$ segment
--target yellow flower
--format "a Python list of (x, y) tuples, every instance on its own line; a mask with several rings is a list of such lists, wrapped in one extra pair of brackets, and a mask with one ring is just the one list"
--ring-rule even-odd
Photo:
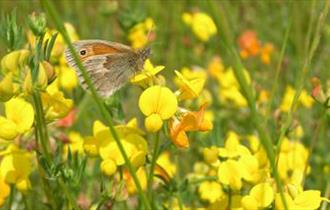
[(144, 64), (143, 69), (142, 71), (138, 73), (132, 78), (130, 79), (131, 83), (142, 86), (143, 87), (147, 87), (154, 77), (157, 74), (165, 68), (165, 66), (154, 66), (149, 59), (147, 59)]
[(145, 125), (147, 130), (151, 132), (155, 132), (159, 130), (163, 125), (163, 121), (168, 119), (174, 115), (177, 109), (177, 100), (174, 94), (171, 90), (166, 87), (156, 86), (152, 86), (147, 89), (140, 95), (139, 102), (139, 107), (143, 114), (147, 116), (145, 120)]
[(280, 153), (278, 159), (278, 164), (277, 164), (280, 177), (284, 180), (288, 182), (293, 184), (300, 185), (303, 178), (304, 171), (307, 163), (308, 157), (308, 151), (300, 142), (294, 141), (289, 141), (289, 139), (285, 138), (284, 138), (280, 149)]
[(31, 183), (29, 179), (27, 178), (25, 179), (20, 180), (16, 183), (16, 187), (20, 192), (25, 193), (30, 189), (31, 189)]
[(8, 99), (12, 98), (15, 93), (14, 90), (13, 78), (13, 74), (10, 72), (6, 74), (0, 82), (0, 101), (4, 102), (10, 100)]
[(111, 138), (109, 134), (108, 129), (104, 124), (99, 121), (95, 121), (93, 125), (93, 136), (86, 137), (84, 140), (83, 147), (86, 154), (90, 156), (98, 156), (99, 154), (100, 147), (104, 144), (103, 142), (110, 138)]
[(0, 190), (1, 188), (0, 193), (0, 207), (5, 203), (5, 199), (9, 196), (10, 192), (10, 188), (8, 184), (6, 183), (2, 177), (0, 177)]
[(25, 49), (21, 49), (23, 50), (17, 50), (10, 53), (4, 56), (1, 61), (1, 66), (5, 73), (8, 72), (13, 72), (14, 74), (18, 72), (19, 68), (25, 65), (27, 61), (30, 54), (30, 51), (29, 51)]
[(246, 137), (249, 143), (249, 147), (253, 153), (257, 152), (259, 150), (260, 146), (260, 142), (257, 136), (255, 135), (249, 135)]
[[(98, 153), (104, 162), (101, 165), (102, 170), (108, 175), (112, 175), (114, 173), (115, 167), (113, 167), (112, 161), (118, 166), (122, 166), (125, 162), (118, 147), (116, 142), (112, 136), (110, 132), (109, 128), (104, 125), (99, 121), (95, 121), (93, 127), (93, 136), (86, 139), (83, 146), (87, 154), (95, 156)], [(146, 140), (141, 136), (141, 132), (137, 129), (128, 125), (122, 125), (114, 127), (118, 134), (121, 142), (129, 159), (134, 167), (138, 168), (144, 164), (146, 155), (148, 150)]]
[[(144, 162), (145, 156), (147, 152), (147, 144), (144, 138), (136, 134), (131, 134), (129, 135), (121, 138), (121, 141), (125, 150), (127, 155), (135, 167), (140, 167)], [(125, 162), (118, 147), (116, 142), (112, 139), (108, 139), (109, 142), (101, 146), (99, 152), (100, 150), (100, 155), (104, 161), (106, 159), (111, 159), (115, 161), (117, 165), (123, 165)]]
[[(124, 174), (124, 180), (126, 184), (127, 190), (129, 194), (133, 194), (136, 193), (137, 190), (134, 182), (132, 177), (128, 171), (129, 170), (125, 170), (123, 176)], [(146, 171), (144, 167), (140, 167), (136, 172), (136, 174), (141, 185), (142, 190), (145, 190), (147, 185), (147, 178)]]
[(214, 57), (208, 65), (208, 72), (210, 75), (212, 77), (216, 79), (220, 79), (224, 71), (224, 66), (220, 57)]
[(233, 131), (229, 131), (227, 135), (227, 137), (225, 141), (225, 147), (223, 148), (219, 148), (219, 156), (225, 158), (234, 158), (243, 155), (249, 155), (250, 153), (250, 151), (244, 146), (240, 145), (239, 140), (239, 136)]
[(219, 149), (217, 147), (213, 146), (212, 147), (206, 148), (203, 149), (203, 156), (206, 163), (212, 164), (217, 163), (219, 162), (218, 157), (219, 153)]
[[(45, 41), (50, 38), (50, 36), (56, 33), (58, 33), (58, 34), (55, 41), (54, 46), (51, 53), (51, 60), (59, 60), (60, 58), (63, 54), (66, 46), (63, 38), (62, 35), (55, 30), (53, 29), (48, 29), (46, 35)], [(76, 32), (74, 27), (69, 23), (65, 23), (64, 25), (72, 42), (79, 40), (79, 38)], [(48, 34), (48, 38), (47, 36)], [(34, 46), (33, 44), (32, 46)]]
[[(294, 90), (291, 86), (287, 86), (284, 94), (283, 99), (280, 106), (280, 110), (283, 112), (288, 112), (291, 108), (294, 98), (295, 93), (296, 95), (296, 90)], [(307, 108), (311, 108), (313, 104), (314, 101), (312, 97), (308, 94), (306, 90), (302, 90), (302, 91), (298, 100), (298, 102), (302, 105)]]
[(256, 183), (262, 178), (262, 175), (260, 170), (258, 161), (256, 157), (252, 155), (245, 155), (241, 156), (238, 162), (240, 164), (242, 176), (243, 179), (249, 182)]
[(306, 90), (303, 90), (301, 93), (300, 98), (299, 96), (299, 101), (303, 106), (307, 108), (311, 108), (314, 102), (313, 98), (308, 93)]
[(30, 130), (31, 127), (34, 121), (34, 111), (32, 105), (21, 98), (12, 98), (12, 99), (5, 103), (5, 112), (6, 118), (0, 116), (0, 138), (11, 140), (15, 138), (18, 134), (22, 134)]
[(301, 124), (298, 124), (289, 134), (291, 138), (296, 139), (301, 139), (303, 137), (304, 133), (303, 126), (302, 128)]
[(232, 199), (231, 202), (230, 209), (235, 210), (242, 210), (241, 199), (242, 201), (242, 196), (238, 194), (234, 195), (233, 195), (231, 199)]
[(44, 66), (41, 62), (39, 65), (39, 66), (37, 78), (35, 82), (33, 83), (30, 69), (28, 67), (27, 69), (27, 73), (24, 80), (24, 89), (27, 94), (33, 93), (32, 92), (34, 87), (44, 91), (48, 84), (48, 79), (45, 67)]
[[(301, 192), (294, 196), (292, 196), (288, 193), (284, 193), (287, 205), (289, 210), (302, 209), (314, 210), (319, 208), (322, 201), (324, 200), (328, 202), (330, 202), (329, 200), (323, 197), (321, 197), (321, 195), (320, 191), (316, 190), (307, 190), (302, 192)], [(277, 193), (275, 197), (275, 209), (280, 210), (284, 209), (284, 205), (282, 202), (281, 197), (279, 193)]]
[(274, 192), (270, 184), (268, 183), (261, 183), (259, 184), (254, 186), (250, 191), (249, 195), (243, 197), (241, 203), (242, 201), (242, 204), (243, 208), (248, 210), (251, 209), (262, 209), (267, 207), (273, 202), (274, 198)]
[(128, 39), (131, 43), (131, 44), (134, 49), (143, 48), (148, 42), (150, 38), (149, 39), (148, 34), (154, 26), (155, 25), (153, 19), (149, 18), (148, 17), (145, 21), (137, 24), (129, 31)]
[(186, 24), (191, 27), (194, 33), (201, 41), (206, 42), (213, 36), (217, 33), (217, 29), (215, 24), (211, 17), (205, 13), (199, 12), (197, 12), (192, 14), (186, 13), (182, 14), (182, 18), (185, 23)]
[(270, 97), (270, 95), (268, 91), (266, 90), (261, 90), (258, 97), (257, 103), (261, 105), (262, 104), (266, 104), (268, 101)]
[(57, 78), (58, 85), (66, 90), (70, 91), (78, 85), (78, 80), (77, 75), (74, 70), (66, 65), (62, 65), (55, 67), (55, 69), (57, 76), (58, 80)]
[[(178, 78), (178, 82), (177, 82), (180, 89), (179, 90), (179, 99), (184, 100), (197, 98), (201, 92), (202, 91), (205, 84), (206, 78), (206, 73), (202, 71), (199, 72), (201, 73), (194, 73), (191, 71), (186, 69), (182, 69), (185, 74), (185, 76), (176, 70), (175, 73)], [(184, 72), (186, 71), (188, 71), (188, 72)]]
[(176, 172), (176, 166), (170, 159), (170, 153), (168, 152), (163, 152), (158, 158), (156, 163), (157, 163), (155, 170), (155, 175), (161, 177), (164, 181), (169, 182), (171, 178), (172, 179)]
[(6, 182), (12, 184), (16, 184), (16, 187), (21, 191), (25, 191), (30, 187), (29, 180), (29, 176), (32, 171), (32, 154), (23, 150), (19, 149), (16, 145), (10, 144), (7, 148), (6, 150), (1, 152), (0, 155), (3, 155), (3, 157), (0, 164), (0, 177), (3, 177)]
[(46, 90), (48, 91), (42, 93), (41, 96), (44, 107), (46, 118), (48, 120), (52, 120), (62, 118), (68, 114), (71, 110), (73, 106), (73, 101), (70, 99), (66, 99), (64, 96), (63, 92), (60, 91), (57, 86), (56, 81), (49, 85)]
[(186, 148), (189, 147), (189, 143), (188, 138), (186, 134), (187, 131), (207, 131), (212, 129), (213, 128), (213, 124), (204, 117), (205, 116), (205, 112), (206, 104), (203, 104), (197, 112), (191, 112), (183, 113), (183, 115), (180, 120), (179, 122), (179, 120), (175, 118), (171, 120), (169, 125), (170, 129), (170, 134), (172, 142), (177, 146), (182, 148)]
[(111, 159), (106, 159), (101, 162), (101, 170), (104, 174), (108, 176), (112, 176), (116, 171), (117, 170), (117, 166), (115, 161)]
[(240, 165), (237, 161), (229, 159), (223, 162), (221, 162), (218, 168), (218, 178), (221, 183), (225, 185), (229, 185), (232, 189), (237, 190), (239, 190), (242, 186), (242, 182), (241, 178), (242, 178), (241, 172)]
[[(240, 91), (240, 87), (238, 82), (235, 76), (234, 72), (232, 68), (228, 68), (218, 79), (219, 85), (220, 85), (220, 89), (219, 93), (220, 101), (224, 101), (222, 102), (227, 103), (231, 102), (235, 105), (239, 107), (243, 107), (243, 108), (247, 106), (247, 102), (246, 100)], [(248, 82), (250, 83), (251, 81), (249, 74), (246, 70), (244, 70), (244, 74)]]
[(207, 208), (206, 210), (226, 210), (228, 209), (229, 199), (227, 195), (225, 195), (220, 198), (222, 199), (219, 199), (215, 202), (210, 204)]
[(198, 187), (198, 191), (200, 196), (202, 200), (205, 200), (211, 203), (213, 203), (224, 196), (225, 195), (220, 184), (218, 182), (212, 181), (205, 181)]
[(264, 64), (268, 64), (266, 65), (270, 64), (270, 56), (274, 49), (273, 45), (271, 43), (267, 43), (261, 48), (260, 55), (261, 60)]
[(63, 155), (66, 159), (69, 150), (69, 148), (72, 154), (78, 153), (79, 154), (83, 154), (84, 151), (83, 146), (84, 140), (78, 132), (72, 131), (68, 134), (69, 142), (69, 143), (64, 145), (63, 154)]

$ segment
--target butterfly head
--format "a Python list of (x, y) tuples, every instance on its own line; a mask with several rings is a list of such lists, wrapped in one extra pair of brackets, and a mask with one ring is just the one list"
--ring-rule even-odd
[(142, 70), (143, 68), (144, 63), (149, 57), (151, 53), (151, 48), (148, 47), (137, 51), (137, 58), (138, 56), (137, 62), (137, 66), (138, 70)]

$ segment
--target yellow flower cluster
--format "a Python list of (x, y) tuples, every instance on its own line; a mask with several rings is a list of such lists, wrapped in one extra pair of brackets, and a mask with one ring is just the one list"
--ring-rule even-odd
[[(242, 137), (233, 131), (229, 131), (226, 138), (224, 147), (208, 147), (203, 149), (204, 162), (195, 163), (194, 172), (189, 178), (193, 180), (207, 176), (217, 177), (214, 181), (204, 181), (199, 185), (198, 190), (201, 199), (208, 202), (207, 209), (263, 209), (275, 204), (275, 209), (284, 209), (279, 193), (275, 186), (275, 182), (271, 174), (271, 169), (266, 154), (257, 137), (253, 135)], [(277, 166), (282, 180), (285, 184), (285, 190), (284, 195), (286, 199), (289, 209), (317, 209), (320, 205), (322, 200), (327, 200), (320, 196), (320, 191), (314, 190), (303, 190), (302, 185), (302, 179), (307, 165), (307, 150), (298, 140), (292, 141), (287, 138), (282, 143)]]
[(211, 17), (207, 14), (202, 12), (198, 12), (194, 13), (183, 13), (182, 18), (185, 24), (189, 26), (197, 37), (199, 39), (204, 42), (206, 42), (213, 36), (217, 33), (217, 29), (215, 24)]
[[(233, 69), (230, 67), (226, 69), (225, 68), (222, 63), (221, 59), (217, 57), (216, 57), (209, 63), (208, 70), (208, 71), (211, 77), (215, 78), (218, 83), (219, 87), (218, 96), (220, 100), (220, 102), (224, 104), (233, 105), (239, 108), (243, 108), (247, 107), (247, 102), (240, 90), (240, 87), (234, 73)], [(249, 74), (247, 70), (244, 70), (244, 73), (247, 80), (250, 84), (251, 80)]]
[[(30, 189), (30, 182), (29, 177), (33, 170), (34, 154), (22, 148), (29, 144), (33, 144), (31, 140), (35, 128), (36, 104), (34, 93), (39, 92), (43, 111), (47, 122), (52, 122), (67, 115), (73, 106), (73, 101), (64, 97), (64, 93), (61, 88), (69, 90), (76, 86), (76, 79), (75, 73), (68, 77), (67, 75), (63, 80), (68, 84), (61, 83), (61, 74), (69, 75), (55, 69), (60, 68), (68, 68), (64, 58), (64, 51), (65, 45), (62, 37), (58, 35), (55, 41), (54, 46), (49, 60), (40, 60), (36, 65), (30, 65), (37, 55), (36, 51), (37, 39), (31, 32), (28, 32), (28, 42), (25, 49), (16, 50), (8, 53), (1, 59), (0, 78), (0, 100), (4, 106), (4, 112), (0, 116), (0, 139), (1, 143), (0, 160), (0, 207), (10, 192), (9, 185), (13, 185), (20, 191), (24, 193)], [(66, 27), (72, 39), (77, 39), (74, 28), (70, 25), (66, 23)], [(47, 42), (56, 31), (48, 29), (44, 38), (44, 48)], [(33, 75), (37, 68), (38, 74)], [(65, 71), (74, 71), (71, 69)]]
[[(199, 111), (193, 112), (183, 109), (178, 106), (179, 102), (183, 100), (189, 100), (196, 99), (202, 92), (206, 79), (206, 73), (202, 71), (192, 71), (186, 68), (184, 68), (181, 72), (175, 71), (177, 77), (175, 81), (179, 89), (174, 94), (168, 87), (162, 86), (163, 80), (158, 79), (153, 79), (153, 76), (159, 72), (163, 67), (159, 66), (153, 67), (147, 59), (145, 66), (146, 68), (139, 74), (135, 76), (132, 80), (135, 84), (144, 84), (143, 87), (145, 88), (144, 92), (140, 95), (139, 102), (139, 106), (142, 113), (146, 116), (145, 123), (146, 129), (150, 132), (156, 132), (162, 128), (164, 120), (169, 120), (170, 134), (172, 141), (178, 147), (186, 148), (190, 145), (186, 133), (188, 131), (206, 131), (212, 129), (212, 124), (209, 120), (205, 118), (205, 105), (201, 106)], [(146, 88), (146, 85), (146, 84), (152, 85)]]
[[(68, 66), (64, 56), (64, 51), (66, 46), (63, 39), (62, 35), (57, 32), (56, 30), (52, 29), (47, 29), (45, 35), (44, 40), (44, 44), (48, 38), (49, 39), (55, 34), (57, 34), (53, 49), (50, 56), (50, 62), (52, 65), (52, 74), (49, 76), (54, 76), (50, 79), (53, 80), (56, 73), (56, 79), (55, 83), (58, 83), (59, 87), (70, 91), (78, 85), (78, 79), (76, 74), (74, 70)], [(80, 40), (73, 26), (69, 23), (65, 23), (65, 27), (70, 37), (71, 41), (75, 41)], [(36, 43), (36, 38), (30, 30), (27, 34), (28, 41), (30, 46), (34, 47)]]
[[(106, 175), (111, 176), (116, 172), (117, 166), (121, 166), (125, 163), (124, 159), (115, 141), (112, 136), (108, 127), (107, 127), (99, 121), (95, 121), (93, 127), (93, 137), (87, 137), (83, 144), (84, 149), (86, 153), (92, 156), (100, 156), (102, 160), (101, 169)], [(116, 130), (123, 145), (125, 149), (127, 155), (134, 167), (138, 168), (144, 164), (148, 148), (146, 141), (143, 137), (143, 132), (136, 127), (135, 118), (126, 125), (120, 125), (116, 126)]]
[[(286, 112), (290, 111), (292, 104), (294, 100), (294, 97), (296, 93), (296, 90), (291, 86), (287, 86), (285, 90), (285, 92), (282, 101), (280, 105), (280, 109), (282, 112)], [(303, 107), (310, 108), (311, 108), (314, 102), (313, 98), (310, 96), (306, 90), (302, 90), (302, 91), (299, 98), (298, 99), (299, 105), (300, 103)], [(294, 106), (293, 108), (295, 108)]]
[(151, 33), (151, 30), (153, 30), (155, 26), (154, 22), (152, 18), (146, 18), (144, 21), (137, 24), (132, 27), (129, 32), (128, 37), (129, 42), (130, 40), (131, 46), (135, 49), (137, 49), (145, 47), (149, 41), (155, 37), (150, 37)]
[(33, 155), (25, 150), (19, 149), (15, 144), (10, 144), (5, 150), (0, 152), (0, 155), (2, 158), (0, 162), (0, 176), (5, 183), (3, 183), (3, 186), (6, 186), (6, 184), (15, 184), (17, 189), (23, 192), (27, 191), (30, 187), (30, 183), (29, 176), (32, 171), (32, 161)]

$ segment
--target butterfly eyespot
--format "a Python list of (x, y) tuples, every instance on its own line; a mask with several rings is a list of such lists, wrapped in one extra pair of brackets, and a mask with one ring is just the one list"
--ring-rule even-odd
[(82, 56), (86, 55), (86, 50), (81, 50), (80, 53), (81, 57)]

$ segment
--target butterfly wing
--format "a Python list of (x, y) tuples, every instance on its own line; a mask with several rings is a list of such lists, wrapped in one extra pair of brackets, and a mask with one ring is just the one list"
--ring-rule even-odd
[[(124, 85), (134, 73), (136, 64), (137, 55), (130, 47), (118, 43), (102, 41), (103, 40), (85, 40), (74, 43), (74, 46), (78, 54), (83, 51), (85, 51), (84, 55), (80, 55), (80, 58), (99, 94), (103, 97), (110, 97), (113, 93)], [(73, 59), (71, 53), (66, 49), (65, 55), (69, 65), (73, 67), (76, 71), (81, 84), (84, 89), (87, 89), (87, 84)]]
[[(108, 97), (110, 96), (124, 85), (134, 73), (134, 69), (129, 63), (129, 56), (125, 54), (112, 54), (108, 55), (99, 55), (89, 59), (83, 62), (84, 66), (85, 66), (96, 89), (102, 97)], [(83, 78), (79, 72), (78, 76), (83, 86), (87, 87), (86, 83)]]

